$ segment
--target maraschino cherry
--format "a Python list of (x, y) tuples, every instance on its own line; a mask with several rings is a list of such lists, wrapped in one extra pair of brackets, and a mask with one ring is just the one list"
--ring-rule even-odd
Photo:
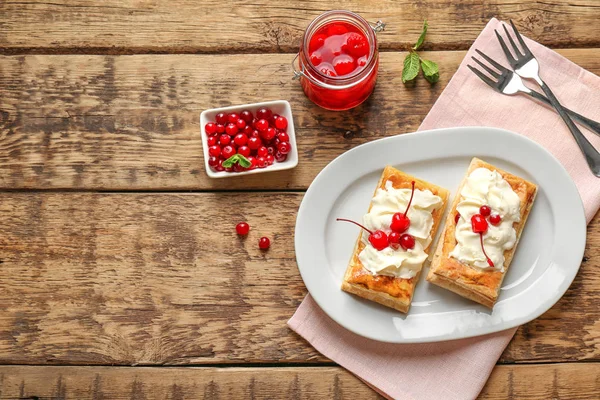
[(404, 213), (395, 213), (392, 218), (392, 221), (390, 227), (392, 231), (400, 233), (407, 231), (410, 226), (410, 219), (406, 216), (409, 209), (413, 199), (415, 188), (415, 181), (412, 181), (412, 189), (411, 196)]
[(489, 217), (489, 219), (491, 224), (495, 226), (499, 225), (502, 219), (500, 215), (498, 214), (494, 214)]
[(389, 246), (393, 249), (397, 250), (401, 245), (400, 238), (401, 240), (401, 234), (397, 232), (392, 231), (388, 236), (388, 240)]
[(388, 246), (388, 238), (385, 232), (380, 230), (372, 231), (368, 229), (362, 225), (354, 221), (348, 219), (338, 218), (337, 217), (337, 221), (349, 222), (354, 224), (360, 227), (369, 233), (369, 237), (368, 239), (372, 246), (379, 251), (382, 250)]
[(483, 240), (483, 235), (487, 232), (488, 228), (488, 222), (482, 214), (474, 214), (471, 218), (472, 229), (474, 233), (478, 233), (480, 236), (480, 241), (483, 253), (485, 256), (490, 267), (494, 267), (494, 264), (485, 251)]
[(400, 239), (400, 243), (401, 247), (405, 250), (409, 250), (414, 248), (415, 246), (415, 238), (411, 235), (406, 233), (401, 235)]

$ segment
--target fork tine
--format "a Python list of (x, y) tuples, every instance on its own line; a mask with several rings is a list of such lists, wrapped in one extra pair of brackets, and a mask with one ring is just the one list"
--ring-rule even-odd
[(510, 22), (510, 23), (515, 34), (525, 53), (525, 54), (530, 53), (530, 51), (524, 41), (522, 37), (518, 31), (515, 25), (511, 19)]
[(501, 74), (495, 71), (483, 63), (478, 59), (474, 57), (471, 57), (472, 59), (491, 75), (497, 79), (501, 76)]
[(502, 72), (501, 73), (507, 72), (509, 70), (491, 58), (481, 51), (477, 49), (475, 49), (476, 52), (492, 65), (498, 70)]
[(523, 56), (523, 55), (520, 50), (517, 46), (513, 39), (511, 35), (508, 31), (505, 24), (502, 25), (510, 43), (515, 53), (515, 55), (517, 59), (521, 56)]
[(474, 73), (483, 81), (488, 85), (494, 89), (497, 90), (496, 83), (480, 71), (470, 65), (466, 66)]
[(495, 30), (495, 33), (504, 53), (507, 59), (511, 65), (513, 67), (516, 62), (516, 60), (508, 48), (504, 40), (497, 30)]

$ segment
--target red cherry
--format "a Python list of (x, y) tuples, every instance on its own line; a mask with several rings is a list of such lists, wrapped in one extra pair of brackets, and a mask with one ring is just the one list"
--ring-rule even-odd
[(265, 132), (269, 127), (269, 125), (266, 119), (259, 119), (254, 125), (256, 129), (260, 132)]
[(414, 248), (415, 246), (415, 239), (412, 235), (405, 233), (401, 235), (400, 240), (400, 246), (405, 250), (409, 250)]
[(269, 249), (270, 245), (270, 240), (266, 237), (261, 237), (259, 241), (259, 247), (261, 250), (265, 250)]
[(235, 144), (238, 146), (245, 146), (248, 140), (247, 136), (243, 134), (237, 134), (234, 139)]
[(218, 145), (213, 145), (208, 148), (208, 153), (210, 156), (219, 157), (221, 154), (221, 147), (217, 146)]
[(267, 148), (264, 146), (262, 146), (257, 149), (257, 156), (260, 157), (265, 157), (269, 154)]
[(248, 125), (243, 129), (242, 134), (243, 132), (246, 136), (250, 137), (252, 133), (254, 130), (251, 126)]
[(252, 150), (256, 150), (263, 145), (260, 138), (256, 137), (250, 137), (248, 140), (247, 144), (250, 149)]
[(225, 125), (227, 123), (228, 119), (228, 117), (226, 113), (218, 113), (215, 117), (217, 124)]
[(402, 233), (409, 229), (410, 224), (410, 220), (407, 216), (402, 213), (397, 213), (393, 214), (392, 221), (390, 227), (391, 230), (395, 232)]
[(275, 126), (279, 129), (284, 130), (287, 128), (288, 124), (288, 122), (286, 118), (282, 116), (280, 116), (276, 119), (275, 124)]
[(233, 123), (233, 124), (237, 123), (238, 118), (239, 120), (239, 115), (235, 113), (232, 113), (228, 115), (227, 120), (229, 123)]
[(391, 232), (388, 236), (388, 238), (389, 246), (394, 249), (398, 249), (400, 246), (400, 242), (401, 234), (397, 232)]
[(323, 74), (327, 76), (334, 77), (338, 76), (332, 64), (328, 63), (323, 63), (319, 65), (318, 70)]
[(219, 138), (219, 143), (221, 146), (225, 146), (230, 144), (231, 140), (231, 138), (230, 136), (226, 134), (222, 134)]
[(342, 45), (342, 50), (353, 57), (358, 58), (367, 55), (369, 51), (369, 46), (367, 41), (365, 37), (355, 32), (351, 32), (347, 37), (346, 44)]
[(245, 170), (245, 168), (244, 168), (239, 164), (237, 163), (233, 165), (233, 171), (236, 172), (241, 172)]
[(248, 110), (243, 110), (240, 114), (240, 118), (244, 120), (247, 124), (251, 123), (253, 119), (253, 117), (252, 113)]
[(289, 135), (285, 132), (281, 132), (277, 134), (277, 138), (282, 142), (289, 142)]
[(225, 128), (225, 132), (231, 136), (235, 136), (238, 132), (238, 128), (236, 124), (232, 123), (228, 123)]
[(287, 155), (276, 152), (274, 156), (275, 156), (275, 160), (278, 162), (282, 162), (286, 161), (287, 157)]
[(486, 217), (490, 216), (491, 212), (491, 208), (489, 206), (485, 205), (481, 206), (479, 211), (482, 216)]
[(250, 225), (245, 222), (241, 222), (236, 225), (236, 231), (238, 235), (244, 236), (248, 234), (250, 229)]
[(341, 76), (349, 74), (354, 71), (356, 67), (356, 63), (354, 59), (350, 56), (346, 54), (341, 54), (333, 59), (333, 64), (335, 71), (337, 75)]
[(359, 67), (363, 67), (367, 64), (367, 60), (368, 60), (366, 56), (365, 56), (358, 58), (357, 63), (357, 64)]
[(251, 137), (255, 137), (259, 138), (260, 136), (260, 132), (257, 130), (253, 130), (251, 135), (249, 136)]
[(266, 108), (261, 108), (257, 111), (256, 116), (259, 120), (262, 119), (267, 120), (267, 121), (271, 118), (272, 114), (272, 112), (270, 109)]
[(208, 136), (209, 136), (213, 135), (217, 133), (217, 127), (215, 123), (211, 122), (210, 122), (205, 125), (205, 131)]
[(218, 134), (221, 134), (225, 132), (225, 125), (221, 124), (217, 124), (216, 126), (216, 130)]
[(275, 126), (275, 123), (276, 119), (280, 116), (277, 114), (273, 113), (270, 119), (269, 118), (269, 122), (271, 126)]
[(215, 170), (219, 172), (224, 171), (224, 166), (223, 168), (222, 164), (224, 160), (223, 159), (219, 159), (218, 162), (217, 167), (216, 165)]
[(258, 165), (257, 159), (256, 158), (252, 156), (248, 156), (247, 159), (248, 157), (249, 162), (251, 162), (251, 166), (248, 168), (251, 170), (256, 169)]
[(348, 32), (348, 30), (344, 25), (338, 24), (333, 24), (328, 27), (328, 31), (327, 32), (329, 36), (340, 35), (344, 34)]
[(218, 164), (218, 158), (214, 156), (210, 156), (208, 159), (208, 165), (213, 168), (215, 168)]
[(269, 154), (265, 157), (265, 158), (268, 165), (272, 165), (275, 161), (275, 159), (273, 155)]
[(224, 171), (229, 173), (234, 171), (233, 167), (226, 167), (228, 168), (224, 168)]
[(207, 142), (208, 146), (213, 146), (218, 144), (218, 140), (217, 136), (211, 136), (207, 138)]
[(257, 157), (257, 162), (258, 168), (265, 168), (267, 165), (266, 158), (262, 156), (258, 156), (260, 157)]
[(323, 46), (327, 38), (328, 37), (323, 34), (317, 34), (312, 37), (309, 43), (309, 53), (311, 53)]
[(270, 127), (265, 130), (266, 131), (261, 132), (261, 136), (265, 141), (269, 141), (274, 139), (276, 135), (276, 131), (274, 128)]
[(321, 55), (319, 54), (314, 53), (310, 55), (310, 61), (312, 64), (312, 65), (316, 67), (322, 63), (323, 59)]
[(480, 214), (476, 214), (471, 217), (472, 230), (475, 233), (485, 234), (487, 232), (488, 228), (488, 224), (485, 218)]
[(460, 214), (457, 212), (455, 216), (455, 224), (457, 224), (460, 218)]
[(282, 154), (288, 154), (291, 150), (291, 145), (287, 142), (280, 142), (277, 147), (278, 151)]
[(380, 230), (372, 231), (368, 229), (362, 225), (354, 221), (348, 219), (338, 218), (337, 217), (336, 221), (341, 221), (353, 223), (369, 233), (369, 237), (368, 239), (372, 246), (379, 251), (382, 250), (388, 246), (388, 238), (385, 232)]
[(247, 125), (245, 120), (239, 118), (236, 123), (236, 126), (241, 130), (245, 129)]
[(495, 226), (499, 225), (501, 223), (502, 219), (500, 215), (498, 214), (492, 214), (489, 219), (491, 224)]
[(228, 145), (224, 147), (223, 147), (221, 151), (222, 156), (226, 159), (227, 159), (236, 154), (236, 151), (232, 146)]
[(249, 147), (244, 145), (242, 146), (241, 146), (237, 149), (237, 153), (244, 156), (245, 157), (249, 157), (251, 153), (251, 151)]

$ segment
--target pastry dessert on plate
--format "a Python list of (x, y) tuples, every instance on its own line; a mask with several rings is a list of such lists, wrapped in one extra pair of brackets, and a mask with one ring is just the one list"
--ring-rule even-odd
[(497, 300), (500, 287), (514, 255), (519, 240), (537, 193), (537, 185), (500, 169), (475, 157), (471, 163), (454, 199), (427, 276), (428, 281), (488, 307), (492, 308)]
[(362, 228), (345, 274), (342, 285), (342, 290), (406, 313), (409, 309), (414, 292), (423, 264), (428, 257), (428, 253), (447, 204), (449, 192), (445, 189), (406, 174), (388, 165), (384, 170), (367, 213), (363, 218), (362, 224), (352, 221), (338, 218), (338, 221), (352, 222)]

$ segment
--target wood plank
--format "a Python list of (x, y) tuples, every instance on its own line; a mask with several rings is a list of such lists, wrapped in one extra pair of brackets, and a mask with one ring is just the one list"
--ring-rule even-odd
[[(0, 264), (0, 364), (86, 364), (151, 365), (296, 362), (328, 362), (285, 324), (307, 293), (296, 266), (292, 234), (302, 193), (99, 194), (85, 193), (38, 193), (0, 193)], [(588, 246), (582, 267), (571, 288), (552, 310), (521, 328), (502, 358), (501, 362), (600, 360), (600, 310), (597, 306), (600, 286), (600, 213), (588, 228)], [(235, 236), (234, 225), (241, 220), (247, 220), (253, 229), (245, 241)], [(274, 243), (266, 254), (258, 250), (257, 241), (262, 234), (271, 237)]]
[[(212, 399), (265, 399), (269, 398), (294, 399), (341, 399), (346, 398), (383, 399), (356, 377), (340, 367), (231, 368), (196, 368), (46, 367), (1, 366), (0, 371), (0, 399), (28, 398), (53, 399), (145, 399)], [(496, 366), (479, 398), (492, 400), (541, 399), (596, 399), (600, 389), (600, 363), (567, 363), (550, 365)]]
[[(67, 56), (34, 56), (0, 57), (0, 189), (30, 188), (37, 189), (143, 190), (305, 189), (323, 167), (338, 155), (360, 144), (379, 138), (415, 130), (429, 110), (464, 57), (465, 52), (433, 52), (425, 55), (441, 64), (441, 81), (432, 87), (421, 78), (415, 86), (403, 86), (400, 76), (403, 55), (399, 53), (382, 53), (379, 81), (374, 93), (367, 103), (347, 112), (331, 112), (319, 108), (306, 99), (298, 83), (290, 79), (290, 55)], [(292, 170), (250, 177), (212, 180), (204, 172), (198, 114), (206, 108), (281, 98), (291, 100), (299, 143), (300, 161), (298, 167)], [(600, 49), (588, 50), (560, 50), (565, 56), (595, 73), (600, 73)]]
[[(105, 53), (190, 52), (296, 52), (303, 33), (311, 20), (325, 11), (340, 8), (339, 2), (324, 0), (297, 3), (262, 0), (240, 1), (227, 5), (217, 0), (202, 1), (188, 0), (159, 1), (79, 0), (5, 0), (0, 3), (0, 47), (4, 53), (18, 52)], [(376, 5), (368, 0), (352, 0), (343, 4), (344, 8), (357, 12), (370, 21), (382, 20), (388, 23), (386, 31), (380, 35), (381, 49), (404, 49), (413, 44), (420, 32), (424, 18), (428, 19), (431, 27), (426, 48), (439, 50), (466, 49), (492, 17), (515, 20), (524, 33), (547, 45), (555, 47), (599, 47), (600, 39), (594, 27), (597, 21), (598, 5), (588, 0), (575, 0), (567, 2), (550, 2), (538, 0), (515, 1), (511, 0), (455, 2), (444, 0), (399, 1), (389, 0), (378, 1)]]

